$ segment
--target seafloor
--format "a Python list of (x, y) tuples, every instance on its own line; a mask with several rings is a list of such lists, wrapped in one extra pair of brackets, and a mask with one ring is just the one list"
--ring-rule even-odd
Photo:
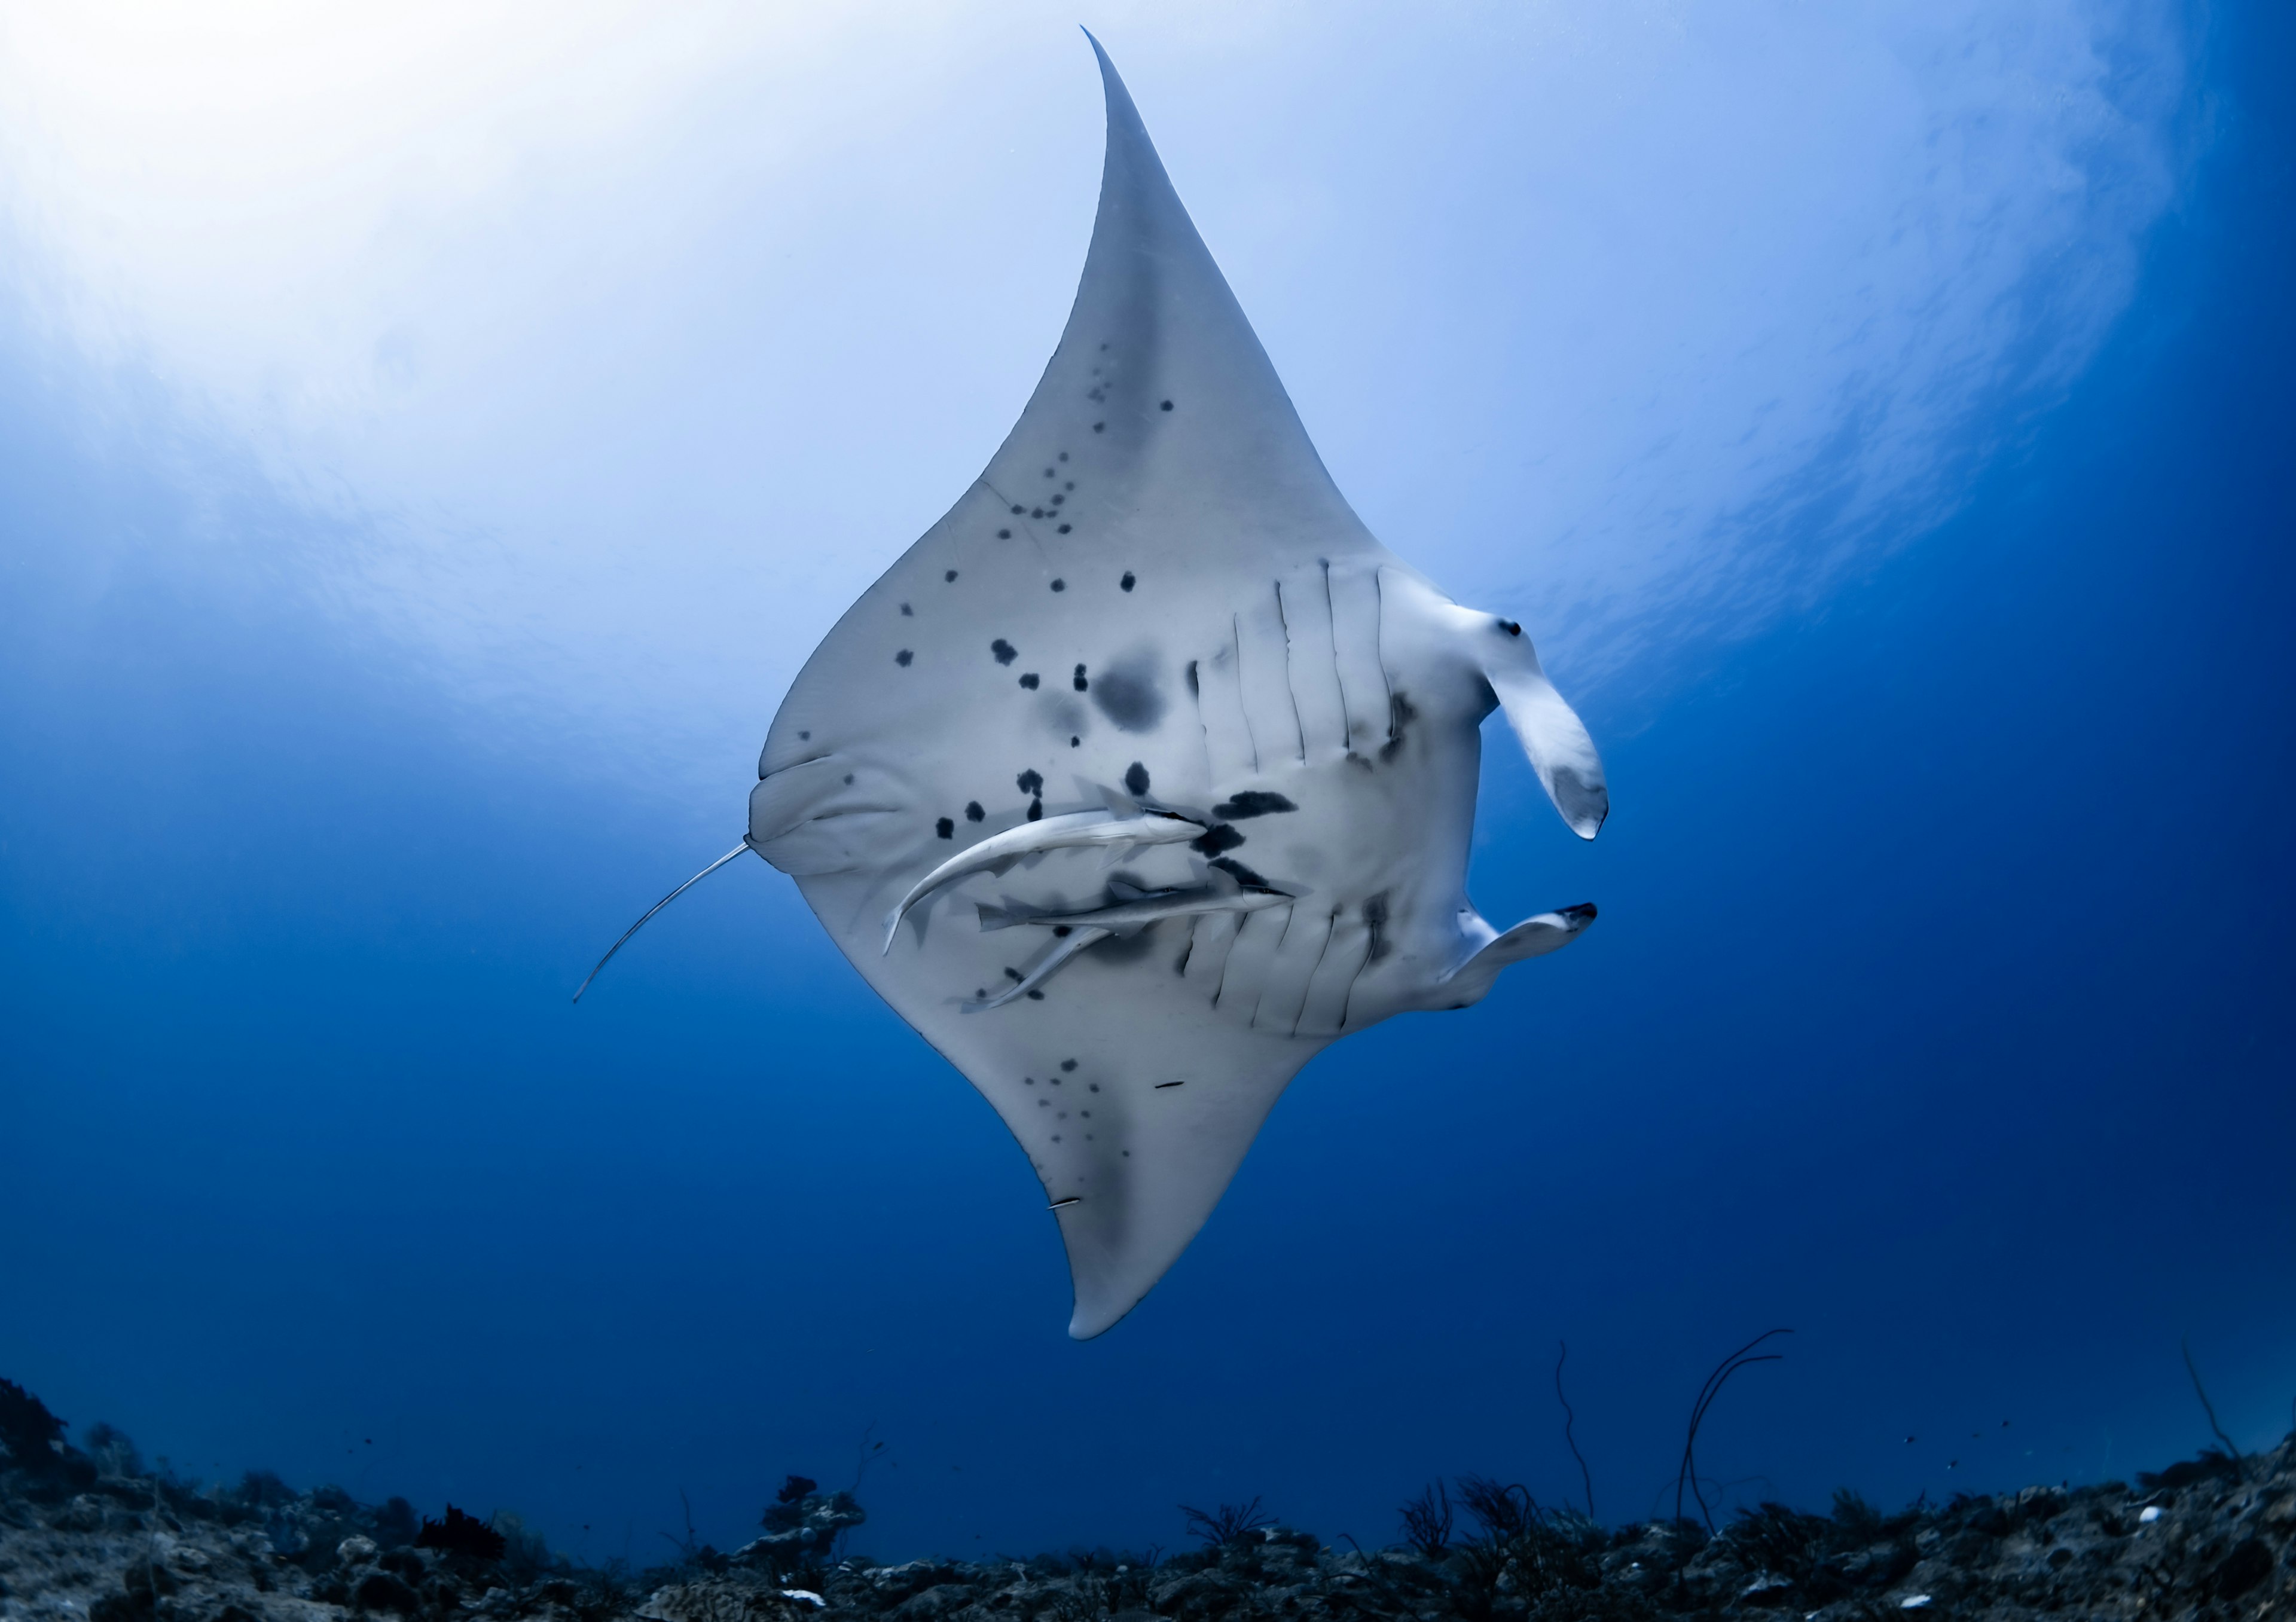
[(865, 1514), (852, 1496), (792, 1477), (764, 1515), (761, 1536), (729, 1555), (689, 1542), (676, 1563), (644, 1570), (568, 1563), (505, 1515), (481, 1521), (446, 1507), (434, 1520), (398, 1498), (374, 1507), (331, 1487), (298, 1494), (267, 1473), (205, 1488), (144, 1469), (126, 1438), (99, 1427), (72, 1448), (37, 1400), (0, 1380), (0, 1616), (17, 1622), (319, 1622), (386, 1612), (408, 1621), (827, 1622), (820, 1614), (901, 1622), (1240, 1622), (1249, 1618), (1499, 1622), (1797, 1615), (1808, 1622), (1887, 1618), (2296, 1618), (2296, 1433), (2270, 1453), (2234, 1458), (2215, 1451), (2137, 1480), (1927, 1503), (1886, 1516), (1844, 1492), (1826, 1516), (1767, 1504), (1709, 1528), (1702, 1520), (1608, 1528), (1536, 1504), (1522, 1489), (1470, 1477), (1419, 1502), (1413, 1543), (1384, 1549), (1338, 1548), (1235, 1509), (1195, 1517), (1202, 1546), (1165, 1555), (1074, 1551), (1060, 1555), (884, 1564), (839, 1551)]

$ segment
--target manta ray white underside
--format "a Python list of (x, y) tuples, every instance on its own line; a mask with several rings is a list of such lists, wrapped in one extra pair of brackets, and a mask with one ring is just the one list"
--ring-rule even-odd
[(840, 619), (798, 677), (765, 743), (745, 844), (787, 874), (869, 984), (976, 1085), (1023, 1146), (1050, 1199), (1072, 1266), (1075, 1338), (1102, 1333), (1141, 1299), (1199, 1231), (1286, 1083), (1324, 1045), (1397, 1012), (1472, 1004), (1507, 963), (1566, 945), (1595, 915), (1572, 906), (1496, 932), (1465, 897), (1482, 719), (1500, 703), (1570, 825), (1592, 838), (1608, 809), (1599, 758), (1516, 623), (1456, 606), (1379, 544), (1334, 487), (1253, 332), (1173, 190), (1126, 88), (1102, 52), (1109, 131), (1099, 212), (1076, 304), (1061, 343), (1019, 422), (979, 480)]

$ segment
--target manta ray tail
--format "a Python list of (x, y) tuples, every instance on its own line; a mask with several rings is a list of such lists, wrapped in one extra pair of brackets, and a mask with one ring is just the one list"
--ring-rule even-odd
[(699, 881), (729, 863), (751, 847), (746, 837), (743, 841), (675, 889), (633, 923), (598, 962), (573, 995), (572, 1002), (578, 1003), (587, 987), (620, 948), (652, 917)]

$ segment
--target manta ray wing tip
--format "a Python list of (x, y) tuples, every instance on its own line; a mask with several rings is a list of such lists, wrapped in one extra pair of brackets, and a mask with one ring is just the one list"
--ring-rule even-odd
[(1107, 1331), (1129, 1311), (1129, 1307), (1112, 1314), (1103, 1308), (1087, 1309), (1079, 1304), (1073, 1313), (1066, 1332), (1071, 1339), (1081, 1342), (1095, 1339)]
[(1606, 823), (1611, 807), (1607, 787), (1598, 777), (1590, 782), (1578, 773), (1560, 774), (1550, 792), (1569, 827), (1582, 840), (1593, 840)]

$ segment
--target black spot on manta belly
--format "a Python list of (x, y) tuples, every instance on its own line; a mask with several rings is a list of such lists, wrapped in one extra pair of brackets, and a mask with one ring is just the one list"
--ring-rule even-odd
[(1034, 691), (1040, 685), (1038, 674), (1031, 672), (1021, 675), (1019, 678), (1019, 684), (1024, 689)]
[(1103, 432), (1105, 426), (1105, 422), (1095, 422), (1093, 426), (1093, 431), (1096, 433)]
[(1027, 820), (1032, 822), (1041, 819), (1043, 809), (1042, 799), (1033, 799), (1030, 804), (1027, 815)]
[(1004, 638), (998, 637), (991, 643), (991, 651), (997, 663), (1009, 666), (1017, 656), (1017, 650)]
[(967, 820), (975, 823), (984, 821), (985, 811), (979, 800), (969, 801), (964, 808), (964, 814)]
[(1120, 589), (1128, 593), (1133, 591), (1136, 584), (1136, 578), (1133, 571), (1128, 570), (1123, 574), (1119, 582)]
[(1087, 691), (1089, 687), (1086, 665), (1079, 663), (1075, 666), (1072, 680), (1074, 690), (1080, 692)]
[(1244, 820), (1267, 815), (1293, 812), (1299, 807), (1286, 797), (1279, 793), (1259, 791), (1242, 791), (1229, 799), (1213, 807), (1213, 815), (1232, 820)]
[(900, 614), (905, 617), (913, 617), (913, 610), (911, 604), (904, 602), (899, 605)]
[(1209, 829), (1204, 833), (1190, 842), (1190, 848), (1208, 856), (1216, 856), (1246, 843), (1245, 837), (1226, 823), (1219, 823)]
[(1050, 589), (1055, 593), (1065, 592), (1065, 579), (1057, 578), (1050, 581)]
[(1173, 401), (1168, 399), (1160, 402), (1160, 409), (1165, 412), (1169, 412), (1175, 409)]
[(1128, 656), (1103, 669), (1092, 687), (1093, 703), (1119, 728), (1128, 732), (1145, 732), (1156, 727), (1165, 714), (1168, 701), (1157, 678), (1157, 667), (1154, 654), (1144, 652)]
[(958, 571), (953, 569), (945, 571), (944, 579), (946, 583), (953, 583), (958, 577)]
[(897, 665), (906, 668), (913, 662), (914, 653), (911, 650), (905, 649), (898, 651), (895, 656)]
[(1040, 793), (1043, 786), (1043, 778), (1035, 769), (1026, 769), (1016, 777), (1016, 785), (1023, 793), (1036, 795)]
[(1008, 528), (999, 528), (996, 538), (1004, 539), (1010, 539), (1013, 532)]
[(1144, 795), (1150, 791), (1151, 776), (1144, 763), (1136, 760), (1128, 767), (1124, 776), (1123, 782), (1128, 792), (1136, 797)]
[(1073, 526), (1065, 522), (1058, 526), (1058, 533), (1065, 535), (1070, 532)]
[(1072, 1058), (1062, 1061), (1060, 1068), (1065, 1072), (1073, 1072), (1078, 1067), (1078, 1061)]
[(951, 818), (944, 816), (939, 819), (936, 824), (937, 836), (946, 840), (953, 838), (955, 824)]

